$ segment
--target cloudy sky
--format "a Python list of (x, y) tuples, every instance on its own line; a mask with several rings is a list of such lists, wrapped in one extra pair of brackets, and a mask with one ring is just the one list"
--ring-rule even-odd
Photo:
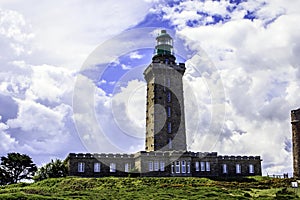
[(186, 62), (187, 69), (184, 77), (186, 121), (189, 151), (215, 151), (223, 155), (261, 155), (263, 160), (263, 174), (279, 174), (292, 171), (290, 110), (300, 107), (300, 57), (300, 24), (299, 1), (295, 0), (286, 1), (280, 0), (264, 1), (260, 0), (198, 1), (136, 0), (124, 1), (92, 0), (87, 2), (82, 0), (67, 1), (1, 0), (0, 5), (0, 156), (12, 152), (28, 153), (38, 165), (49, 162), (51, 158), (64, 159), (69, 152), (136, 152), (144, 149), (146, 85), (142, 73), (151, 60), (157, 30), (164, 28), (174, 37), (177, 60)]

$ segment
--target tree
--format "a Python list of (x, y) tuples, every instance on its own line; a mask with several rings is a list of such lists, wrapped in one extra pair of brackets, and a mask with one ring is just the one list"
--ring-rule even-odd
[(0, 174), (1, 180), (0, 182), (2, 185), (7, 184), (13, 184), (18, 182), (23, 179), (32, 179), (33, 176), (37, 169), (36, 165), (34, 164), (32, 160), (29, 156), (25, 154), (15, 153), (8, 153), (7, 157), (3, 156), (2, 158), (1, 156)]
[(55, 161), (51, 160), (51, 162), (43, 166), (38, 170), (36, 175), (34, 178), (34, 180), (38, 181), (49, 178), (53, 178), (66, 177), (68, 174), (68, 170), (66, 162), (56, 159)]
[(8, 182), (9, 178), (7, 177), (7, 173), (5, 173), (5, 171), (1, 165), (0, 167), (0, 185), (6, 185)]

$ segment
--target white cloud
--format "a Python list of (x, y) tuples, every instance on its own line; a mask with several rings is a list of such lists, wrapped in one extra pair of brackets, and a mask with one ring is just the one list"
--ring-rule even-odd
[(20, 127), (24, 131), (31, 131), (34, 129), (38, 131), (44, 132), (44, 134), (51, 135), (56, 134), (55, 132), (60, 129), (63, 125), (63, 119), (67, 112), (66, 107), (63, 105), (56, 107), (52, 109), (44, 105), (28, 100), (23, 101), (19, 100), (15, 100), (19, 103), (19, 111), (17, 119), (12, 119), (8, 121), (8, 125), (12, 128), (16, 128)]
[(49, 154), (57, 154), (66, 150), (63, 147), (71, 141), (70, 132), (68, 125), (68, 121), (71, 116), (71, 110), (70, 106), (62, 104), (52, 109), (44, 105), (28, 100), (16, 100), (19, 105), (19, 110), (18, 115), (15, 119), (11, 119), (6, 122), (9, 127), (9, 132), (11, 136), (19, 144), (14, 146), (14, 149), (10, 149), (10, 151), (19, 151), (24, 152), (35, 155), (39, 154), (43, 154), (47, 152)]
[(18, 145), (17, 141), (9, 135), (6, 131), (6, 130), (10, 128), (5, 124), (1, 122), (2, 117), (0, 115), (0, 142), (1, 140), (0, 146), (0, 150), (1, 152), (5, 152), (10, 151), (14, 149), (16, 145)]
[(105, 84), (108, 82), (106, 80), (102, 79), (96, 84), (100, 85)]
[(132, 60), (133, 59), (140, 59), (144, 57), (144, 55), (140, 54), (136, 51), (132, 52), (129, 54), (129, 56)]
[(145, 126), (145, 83), (135, 80), (129, 81), (127, 85), (122, 87), (120, 91), (110, 96), (101, 89), (96, 87), (93, 82), (84, 76), (79, 76), (80, 80), (86, 84), (79, 84), (75, 91), (75, 96), (73, 105), (74, 111), (74, 116), (78, 132), (84, 144), (90, 152), (132, 152), (132, 150), (138, 151), (137, 147), (143, 145), (144, 132)]
[(119, 127), (130, 135), (136, 135), (143, 138), (145, 129), (145, 117), (146, 109), (145, 111), (146, 97), (146, 86), (145, 82), (142, 82), (137, 80), (133, 80), (128, 83), (127, 87), (122, 87), (120, 92), (116, 94), (112, 97), (112, 108), (115, 120), (118, 123)]
[[(107, 0), (86, 2), (81, 0), (72, 2), (48, 1), (37, 3), (31, 0), (28, 2), (19, 1), (15, 2), (3, 2), (3, 7), (10, 10), (15, 10), (9, 12), (15, 12), (22, 13), (30, 23), (33, 32), (35, 36), (31, 43), (34, 59), (29, 59), (38, 64), (44, 64), (43, 61), (51, 65), (62, 65), (66, 67), (78, 69), (92, 50), (107, 39), (136, 24), (146, 15), (148, 10), (153, 3), (138, 0), (134, 0), (129, 4), (123, 1), (116, 1), (112, 2)], [(34, 7), (28, 5), (35, 5)]]
[(32, 66), (33, 74), (31, 78), (31, 83), (30, 87), (26, 92), (26, 97), (32, 99), (48, 100), (49, 102), (53, 102), (58, 103), (63, 101), (63, 102), (70, 98), (72, 94), (74, 84), (75, 74), (71, 70), (67, 70), (63, 68), (53, 66), (45, 65), (40, 66)]
[(0, 13), (0, 34), (6, 37), (11, 39), (16, 42), (25, 42), (33, 37), (34, 37), (33, 33), (27, 33), (28, 30), (26, 22), (23, 16), (19, 13), (15, 11), (9, 10), (2, 10), (1, 8)]
[[(110, 143), (105, 134), (108, 134), (112, 132), (110, 129), (109, 132), (105, 132), (101, 125), (109, 123), (112, 119), (110, 115), (110, 99), (102, 89), (96, 87), (93, 82), (85, 76), (79, 74), (77, 77), (77, 83), (75, 86), (73, 100), (73, 105), (74, 119), (77, 131), (80, 138), (88, 151), (93, 152), (118, 152), (117, 148)], [(97, 121), (97, 113), (101, 113), (102, 115), (101, 121)]]
[(26, 22), (23, 16), (19, 13), (15, 11), (9, 10), (4, 10), (0, 8), (0, 44), (1, 48), (0, 63), (4, 64), (3, 63), (14, 57), (19, 57), (29, 55), (31, 54), (31, 50), (27, 44), (34, 38), (34, 34), (31, 31), (31, 29)]
[(111, 85), (113, 85), (117, 82), (115, 81), (110, 81), (109, 84)]
[(128, 65), (122, 64), (121, 65), (122, 70), (130, 70), (132, 67)]

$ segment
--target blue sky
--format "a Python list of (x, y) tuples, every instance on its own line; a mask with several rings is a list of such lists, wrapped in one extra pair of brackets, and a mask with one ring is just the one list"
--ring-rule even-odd
[(1, 0), (0, 7), (0, 155), (14, 151), (29, 154), (38, 165), (49, 162), (51, 158), (65, 158), (69, 152), (135, 152), (144, 149), (146, 85), (142, 73), (146, 66), (150, 63), (155, 43), (155, 36), (160, 29), (167, 29), (174, 38), (176, 55), (179, 62), (186, 62), (187, 70), (184, 77), (186, 122), (188, 139), (188, 149), (195, 151), (216, 151), (224, 155), (261, 155), (263, 159), (263, 173), (275, 173), (292, 172), (290, 110), (300, 107), (298, 92), (300, 88), (299, 31), (300, 15), (298, 1), (275, 0), (270, 2), (260, 0), (248, 1), (197, 1), (131, 0), (130, 4), (124, 1), (41, 1)]

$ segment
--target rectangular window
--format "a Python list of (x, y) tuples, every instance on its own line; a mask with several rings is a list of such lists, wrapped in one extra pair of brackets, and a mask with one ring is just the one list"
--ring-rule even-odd
[(171, 133), (172, 129), (171, 124), (171, 122), (168, 122), (168, 128), (167, 126), (168, 130), (168, 133)]
[(187, 162), (187, 173), (190, 173), (190, 162)]
[(159, 171), (159, 162), (158, 161), (154, 161), (154, 171)]
[(168, 140), (168, 145), (169, 149), (172, 149), (172, 139), (170, 137)]
[(251, 164), (249, 166), (249, 173), (253, 174), (254, 172), (254, 166), (255, 165)]
[(171, 107), (168, 106), (167, 109), (167, 115), (170, 119), (171, 115)]
[(171, 92), (168, 92), (167, 95), (167, 102), (171, 102)]
[(240, 164), (236, 164), (236, 173), (239, 174), (241, 173), (241, 165)]
[(94, 163), (94, 172), (100, 172), (101, 170), (101, 164), (99, 163)]
[(165, 171), (165, 162), (164, 161), (160, 161), (160, 171)]
[(195, 171), (199, 171), (200, 170), (199, 165), (199, 161), (196, 161), (195, 164)]
[(201, 171), (205, 171), (205, 162), (200, 162)]
[(116, 172), (116, 163), (110, 163), (110, 172)]
[(131, 164), (129, 163), (125, 163), (125, 167), (123, 168), (125, 168), (125, 172), (129, 172), (129, 171), (131, 168)]
[(206, 162), (206, 171), (210, 171), (210, 162)]
[(228, 173), (227, 170), (227, 164), (223, 164), (222, 166), (223, 170), (222, 168), (223, 174), (227, 174)]
[(182, 165), (182, 170), (181, 168), (182, 173), (186, 173), (186, 162), (185, 161), (181, 161)]
[(148, 169), (149, 171), (153, 171), (153, 163), (154, 162), (150, 161), (148, 163)]
[(180, 173), (180, 162), (178, 161), (176, 161), (176, 173)]
[(84, 172), (85, 170), (85, 163), (81, 162), (79, 162), (78, 165), (78, 172)]

